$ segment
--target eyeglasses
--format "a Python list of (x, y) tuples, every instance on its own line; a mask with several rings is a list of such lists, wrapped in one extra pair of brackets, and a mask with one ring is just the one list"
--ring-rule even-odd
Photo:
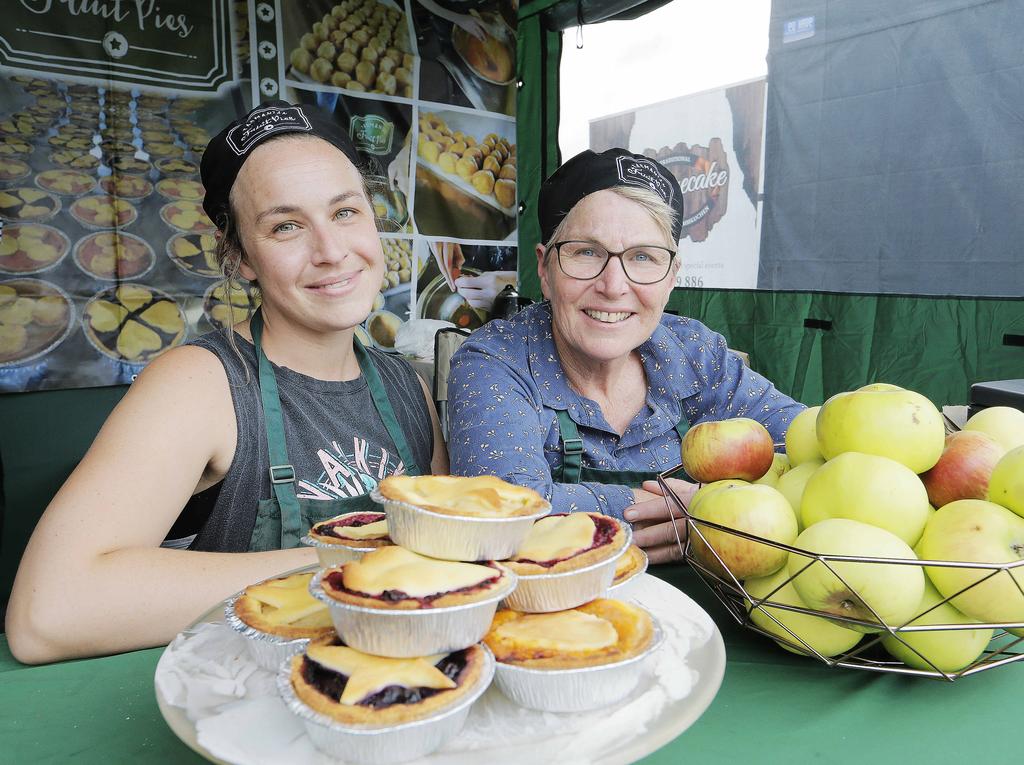
[(676, 252), (661, 246), (645, 245), (636, 246), (620, 252), (611, 252), (601, 245), (590, 241), (573, 240), (553, 243), (546, 252), (556, 251), (560, 270), (571, 279), (588, 280), (598, 277), (605, 269), (612, 258), (618, 258), (627, 278), (636, 284), (653, 284), (661, 281), (668, 275)]

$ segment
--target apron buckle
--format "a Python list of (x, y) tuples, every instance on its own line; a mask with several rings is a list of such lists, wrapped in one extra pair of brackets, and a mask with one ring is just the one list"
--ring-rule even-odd
[(292, 483), (295, 479), (295, 472), (292, 464), (286, 464), (282, 465), (273, 465), (269, 467), (269, 471), (270, 479), (272, 484)]
[(583, 439), (576, 437), (578, 438), (567, 438), (563, 439), (563, 453), (571, 455), (578, 454), (582, 454), (584, 450), (583, 445)]

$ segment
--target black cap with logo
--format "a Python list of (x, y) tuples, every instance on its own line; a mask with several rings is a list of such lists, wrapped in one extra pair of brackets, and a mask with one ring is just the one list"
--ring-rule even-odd
[(241, 168), (254, 149), (266, 139), (286, 133), (305, 133), (322, 139), (338, 148), (359, 168), (362, 161), (349, 135), (327, 113), (308, 105), (295, 105), (282, 101), (271, 101), (256, 107), (241, 119), (232, 122), (209, 142), (201, 161), (201, 178), (206, 191), (203, 203), (203, 210), (218, 227), (223, 226), (224, 216), (229, 210), (229, 194)]
[(672, 228), (672, 241), (677, 242), (681, 234), (684, 214), (683, 197), (679, 184), (670, 171), (657, 161), (646, 156), (631, 153), (622, 148), (611, 148), (599, 154), (589, 149), (576, 155), (558, 168), (541, 186), (538, 201), (538, 214), (541, 231), (541, 241), (547, 243), (561, 222), (578, 202), (591, 193), (618, 186), (636, 186), (654, 191), (677, 213)]

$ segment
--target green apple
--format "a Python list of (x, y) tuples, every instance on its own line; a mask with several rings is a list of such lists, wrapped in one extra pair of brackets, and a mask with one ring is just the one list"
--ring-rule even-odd
[[(945, 672), (953, 672), (963, 669), (979, 657), (994, 635), (993, 629), (959, 629), (925, 631), (902, 631), (882, 637), (882, 644), (890, 654), (911, 667), (924, 670), (939, 670)], [(920, 616), (911, 622), (910, 626), (939, 625), (963, 625), (976, 622), (960, 612), (948, 603), (941, 603), (944, 599), (931, 583), (926, 583), (924, 594), (917, 610)]]
[(920, 537), (928, 517), (928, 495), (920, 478), (904, 465), (886, 457), (855, 452), (844, 452), (819, 467), (807, 481), (801, 500), (801, 518), (804, 529), (825, 518), (846, 518), (879, 527), (891, 532), (912, 547)]
[(722, 488), (730, 486), (750, 485), (750, 482), (739, 479), (724, 479), (704, 484), (696, 491), (690, 501), (688, 510), (692, 513), (697, 504), (701, 501), (708, 495)]
[(689, 428), (683, 437), (681, 451), (682, 463), (687, 474), (699, 482), (710, 482), (731, 478), (753, 481), (763, 476), (771, 467), (774, 457), (774, 445), (772, 436), (762, 424), (750, 418), (733, 418), (722, 420), (701, 422)]
[(772, 464), (768, 471), (760, 478), (752, 483), (766, 485), (776, 487), (780, 477), (790, 469), (790, 464), (786, 454), (775, 453)]
[[(810, 608), (837, 616), (878, 624), (878, 627), (843, 622), (844, 626), (860, 632), (877, 632), (884, 625), (901, 625), (914, 616), (924, 590), (925, 576), (920, 566), (907, 564), (827, 560), (818, 559), (792, 552), (788, 561), (788, 572), (793, 578), (793, 584), (801, 598)], [(818, 522), (802, 531), (793, 546), (811, 554), (916, 560), (913, 550), (900, 538), (888, 531), (862, 522), (843, 518), (830, 518)]]
[[(800, 513), (802, 496), (807, 482), (820, 466), (824, 464), (822, 458), (802, 463), (792, 468), (779, 478), (776, 488), (789, 502), (797, 516), (798, 523), (802, 523), (801, 512)], [(800, 525), (801, 531), (804, 526)]]
[[(1024, 519), (1002, 506), (983, 500), (958, 500), (939, 508), (927, 523), (920, 544), (921, 555), (925, 560), (970, 562), (996, 564), (1024, 561)], [(988, 623), (1024, 623), (1024, 566), (993, 572), (992, 568), (933, 566), (927, 568), (928, 577), (943, 596), (952, 598), (951, 602), (954, 607), (975, 619)]]
[(806, 409), (798, 414), (792, 421), (786, 433), (785, 439), (786, 451), (792, 467), (811, 461), (824, 459), (819, 448), (816, 429), (816, 419), (821, 407), (817, 406)]
[[(691, 508), (691, 515), (695, 518), (712, 522), (775, 542), (792, 545), (798, 534), (796, 517), (785, 498), (774, 488), (762, 485), (750, 484), (722, 487), (704, 497)], [(762, 542), (746, 539), (735, 534), (710, 528), (698, 523), (691, 533), (691, 551), (705, 567), (723, 577), (727, 576), (721, 562), (736, 579), (770, 575), (785, 565), (787, 555), (786, 551)]]
[(817, 415), (816, 432), (822, 453), (827, 460), (849, 451), (888, 457), (905, 465), (915, 473), (921, 473), (935, 465), (943, 451), (945, 436), (944, 421), (937, 408), (923, 395), (883, 384), (877, 384), (866, 389), (836, 395), (826, 401)]
[[(781, 640), (776, 641), (783, 648), (797, 654), (809, 654), (807, 650), (799, 647), (803, 644), (819, 654), (828, 657), (848, 651), (859, 642), (863, 634), (847, 628), (827, 619), (771, 606), (764, 604), (755, 608), (752, 602), (748, 601), (748, 610), (754, 623)], [(768, 598), (767, 602), (808, 608), (790, 582), (788, 572), (785, 567), (770, 576), (747, 579), (743, 585), (748, 595), (756, 599)]]
[(990, 477), (987, 496), (988, 500), (1007, 508), (1020, 516), (1024, 516), (1024, 445), (1013, 449), (1006, 453), (996, 464)]
[(963, 429), (984, 432), (999, 442), (1008, 450), (1014, 449), (1024, 445), (1024, 414), (1021, 410), (1005, 406), (997, 406), (984, 409), (971, 416), (964, 425)]

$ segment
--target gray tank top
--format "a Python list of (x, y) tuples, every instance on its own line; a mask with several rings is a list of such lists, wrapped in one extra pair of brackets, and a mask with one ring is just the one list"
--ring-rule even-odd
[[(273, 365), (279, 388), (288, 453), (296, 474), (296, 494), (299, 499), (324, 500), (349, 498), (369, 493), (383, 477), (405, 469), (374, 405), (364, 377), (349, 381), (322, 381)], [(268, 471), (269, 463), (254, 346), (235, 334), (236, 353), (223, 332), (211, 332), (188, 343), (214, 352), (224, 367), (231, 390), (237, 426), (237, 443), (233, 460), (223, 482), (191, 499), (168, 537), (167, 546), (183, 547), (192, 533), (197, 535), (187, 545), (188, 549), (210, 551), (246, 551), (252, 532), (258, 500), (272, 497)], [(429, 411), (416, 373), (405, 361), (369, 348), (370, 357), (379, 372), (400, 425), (421, 471), (429, 472), (433, 447), (433, 434)], [(217, 497), (209, 509), (212, 493)]]

